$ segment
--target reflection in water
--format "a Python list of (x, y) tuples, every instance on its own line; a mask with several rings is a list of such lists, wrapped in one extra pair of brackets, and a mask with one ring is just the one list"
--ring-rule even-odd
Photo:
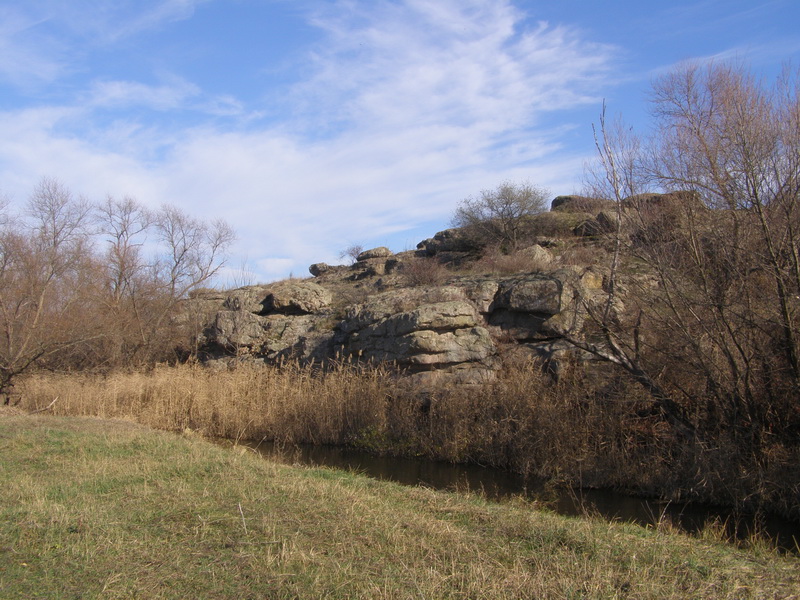
[(648, 527), (666, 521), (690, 533), (696, 532), (706, 524), (715, 520), (725, 524), (730, 534), (743, 539), (755, 530), (775, 540), (781, 549), (800, 552), (800, 524), (777, 517), (759, 517), (735, 515), (731, 510), (691, 504), (671, 503), (634, 497), (606, 490), (588, 490), (554, 489), (537, 480), (532, 480), (510, 472), (473, 465), (455, 464), (426, 460), (373, 455), (366, 452), (345, 447), (302, 445), (279, 449), (270, 442), (247, 444), (265, 456), (290, 464), (330, 467), (355, 471), (376, 478), (413, 486), (419, 485), (451, 491), (476, 491), (493, 500), (522, 496), (542, 503), (560, 514), (569, 515), (599, 514), (605, 518), (634, 522)]

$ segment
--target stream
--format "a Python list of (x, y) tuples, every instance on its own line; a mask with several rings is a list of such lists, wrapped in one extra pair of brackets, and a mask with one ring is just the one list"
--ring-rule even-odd
[(716, 520), (725, 525), (730, 536), (745, 539), (753, 530), (775, 541), (782, 551), (800, 553), (800, 523), (774, 516), (758, 516), (737, 514), (731, 509), (688, 503), (678, 503), (636, 497), (608, 490), (552, 488), (543, 481), (533, 480), (511, 472), (468, 464), (456, 464), (419, 459), (375, 455), (361, 450), (336, 446), (301, 445), (282, 448), (268, 442), (244, 443), (267, 458), (289, 464), (326, 467), (354, 471), (374, 478), (387, 480), (410, 486), (424, 486), (439, 490), (480, 492), (492, 501), (518, 496), (537, 501), (560, 514), (574, 516), (597, 514), (607, 519), (653, 526), (666, 520), (675, 526), (689, 533), (697, 533), (706, 523)]

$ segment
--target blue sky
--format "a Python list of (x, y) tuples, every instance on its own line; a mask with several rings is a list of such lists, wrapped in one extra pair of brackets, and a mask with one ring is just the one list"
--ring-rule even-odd
[(204, 219), (225, 218), (239, 234), (223, 283), (241, 280), (244, 269), (255, 282), (306, 275), (311, 262), (337, 263), (339, 251), (352, 244), (403, 251), (447, 226), (458, 201), (506, 181), (527, 181), (550, 189), (553, 196), (580, 191), (583, 164), (594, 155), (591, 124), (598, 121), (602, 103), (640, 129), (647, 126), (646, 94), (651, 80), (681, 60), (740, 59), (769, 79), (788, 61), (800, 67), (800, 2), (796, 0), (605, 1), (433, 0), (0, 0), (0, 194), (21, 206), (41, 177), (53, 177), (91, 200), (130, 195), (152, 207), (168, 202)]

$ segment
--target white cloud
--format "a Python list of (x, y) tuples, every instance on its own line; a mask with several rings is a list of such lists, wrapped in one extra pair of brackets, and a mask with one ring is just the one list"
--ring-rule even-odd
[[(353, 242), (392, 244), (425, 222), (445, 227), (456, 201), (505, 180), (529, 179), (542, 185), (572, 185), (583, 157), (561, 152), (564, 126), (547, 124), (546, 115), (594, 101), (595, 90), (614, 57), (612, 48), (583, 41), (575, 31), (542, 23), (525, 27), (522, 14), (509, 3), (495, 0), (383, 1), (347, 0), (320, 4), (312, 22), (325, 33), (310, 57), (312, 75), (286, 92), (286, 104), (294, 108), (282, 120), (269, 126), (237, 121), (174, 128), (165, 121), (142, 123), (131, 115), (107, 124), (93, 121), (94, 110), (142, 106), (162, 111), (203, 110), (221, 115), (243, 115), (242, 103), (233, 96), (207, 96), (196, 84), (175, 78), (153, 86), (130, 80), (96, 81), (86, 88), (83, 106), (0, 114), (0, 179), (8, 192), (26, 193), (41, 175), (56, 176), (77, 192), (101, 199), (106, 193), (135, 196), (147, 203), (173, 202), (204, 218), (225, 217), (240, 234), (235, 266), (245, 255), (261, 280), (302, 273), (314, 261), (336, 262), (338, 251)], [(160, 3), (150, 23), (188, 15), (194, 3)]]
[(154, 86), (132, 81), (99, 81), (92, 84), (88, 97), (87, 104), (98, 107), (117, 107), (142, 106), (162, 111), (184, 107), (187, 100), (200, 94), (200, 89), (195, 85), (182, 80), (175, 80), (170, 83), (158, 86)]

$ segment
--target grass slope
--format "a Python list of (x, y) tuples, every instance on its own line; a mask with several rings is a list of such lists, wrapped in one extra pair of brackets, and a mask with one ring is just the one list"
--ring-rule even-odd
[(88, 419), (0, 414), (0, 598), (707, 598), (790, 598), (800, 590), (800, 560), (757, 548), (742, 550), (722, 543), (625, 525), (557, 516), (523, 503), (498, 505), (480, 499), (375, 481), (352, 473), (275, 465), (246, 451), (222, 449), (192, 436), (177, 436), (126, 423)]

